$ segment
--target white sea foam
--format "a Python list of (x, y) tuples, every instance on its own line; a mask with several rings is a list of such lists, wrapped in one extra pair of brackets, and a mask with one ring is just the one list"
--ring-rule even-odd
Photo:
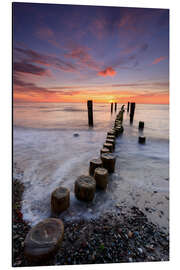
[[(83, 117), (84, 112), (80, 106), (81, 114), (78, 110), (77, 104), (68, 121), (59, 117), (59, 129), (54, 128), (58, 120), (53, 118), (46, 118), (47, 113), (43, 113), (44, 120), (44, 124), (40, 123), (38, 128), (37, 118), (39, 121), (41, 112), (36, 118), (31, 119), (29, 110), (37, 112), (43, 108), (24, 108), (26, 111), (27, 121), (21, 117), (14, 124), (19, 127), (14, 127), (14, 160), (24, 172), (22, 180), (25, 186), (22, 207), (23, 217), (29, 224), (33, 225), (50, 215), (50, 200), (51, 192), (56, 188), (61, 185), (70, 189), (71, 203), (69, 210), (65, 212), (62, 216), (67, 219), (85, 218), (94, 217), (106, 211), (117, 211), (117, 204), (124, 205), (133, 204), (142, 206), (146, 204), (145, 201), (149, 201), (152, 205), (156, 203), (156, 199), (160, 200), (161, 198), (155, 198), (153, 202), (150, 196), (155, 189), (163, 196), (168, 194), (169, 182), (164, 179), (168, 179), (168, 165), (169, 157), (168, 134), (168, 122), (167, 115), (162, 115), (159, 107), (154, 110), (150, 107), (151, 114), (146, 122), (147, 112), (137, 107), (133, 126), (129, 126), (129, 117), (125, 112), (124, 117), (124, 133), (122, 137), (117, 139), (115, 155), (117, 156), (116, 169), (112, 179), (110, 178), (108, 187), (106, 192), (102, 191), (97, 191), (94, 201), (89, 204), (77, 201), (73, 193), (75, 179), (80, 175), (88, 173), (89, 161), (94, 157), (99, 156), (99, 152), (105, 139), (107, 130), (110, 128), (115, 115), (111, 116), (107, 108), (99, 106), (97, 109), (97, 115), (93, 118), (96, 120), (94, 129), (88, 129), (87, 122), (85, 126), (78, 124), (76, 129), (76, 121), (73, 122), (73, 114), (77, 110), (80, 114), (79, 118)], [(146, 145), (139, 145), (137, 141), (139, 134), (138, 127), (138, 120), (145, 120), (145, 125), (144, 134), (146, 135), (147, 141)], [(16, 107), (16, 115), (18, 115), (23, 108)], [(103, 123), (97, 125), (98, 122), (102, 113)], [(72, 128), (68, 124), (74, 122)], [(43, 109), (48, 109), (45, 105)], [(53, 106), (53, 110), (58, 108)], [(78, 132), (78, 136), (73, 135)], [(69, 111), (70, 106), (67, 107)]]

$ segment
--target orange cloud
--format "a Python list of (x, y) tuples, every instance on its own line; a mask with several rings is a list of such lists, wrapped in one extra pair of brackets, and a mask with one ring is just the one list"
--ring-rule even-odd
[(157, 64), (162, 61), (166, 59), (167, 58), (163, 56), (158, 58), (157, 58), (151, 63), (153, 64)]
[(99, 74), (97, 75), (105, 77), (108, 76), (113, 76), (117, 73), (116, 72), (112, 67), (108, 67), (104, 70), (97, 73)]

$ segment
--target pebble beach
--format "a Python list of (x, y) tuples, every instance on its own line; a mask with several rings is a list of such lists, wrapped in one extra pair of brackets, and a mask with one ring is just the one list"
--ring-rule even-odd
[[(152, 261), (169, 261), (169, 234), (163, 230), (160, 226), (153, 224), (147, 217), (147, 212), (151, 211), (148, 209), (144, 212), (135, 206), (129, 207), (118, 206), (116, 213), (107, 212), (95, 219), (81, 219), (77, 221), (68, 221), (62, 217), (60, 218), (63, 220), (65, 229), (63, 242), (60, 248), (55, 255), (47, 261), (44, 261), (40, 263), (27, 260), (24, 255), (24, 241), (27, 234), (31, 227), (28, 223), (23, 220), (23, 215), (21, 211), (22, 196), (24, 189), (24, 184), (17, 179), (23, 176), (23, 172), (17, 168), (15, 163), (14, 168), (15, 172), (13, 182), (13, 239), (13, 267), (26, 266), (67, 265), (84, 264), (113, 263), (149, 262)], [(16, 178), (16, 174), (19, 176)]]
[[(75, 181), (79, 175), (90, 173), (92, 168), (90, 161), (98, 163), (103, 138), (114, 120), (111, 116), (100, 129), (88, 130), (53, 130), (15, 127), (14, 139), (15, 143), (14, 150), (13, 183), (13, 266), (71, 265), (82, 264), (115, 263), (128, 262), (169, 261), (169, 189), (168, 160), (168, 140), (167, 133), (162, 133), (159, 129), (155, 132), (150, 128), (146, 128), (149, 136), (146, 143), (138, 144), (137, 140), (138, 136), (137, 127), (137, 120), (133, 126), (129, 125), (128, 114), (125, 113), (124, 126), (117, 137), (114, 151), (116, 163), (114, 168), (109, 171), (108, 180), (104, 190), (96, 188), (93, 201), (83, 202), (76, 199), (77, 195), (74, 189)], [(24, 253), (24, 244), (25, 238), (30, 229), (40, 221), (48, 217), (59, 218), (64, 222), (64, 237), (59, 249), (48, 259), (41, 261), (28, 260)], [(70, 205), (67, 210), (55, 215), (51, 210), (50, 197), (53, 189), (64, 186), (68, 190), (70, 198)], [(119, 122), (117, 114), (115, 123)], [(75, 158), (78, 151), (80, 156)], [(121, 115), (125, 111), (121, 109)]]

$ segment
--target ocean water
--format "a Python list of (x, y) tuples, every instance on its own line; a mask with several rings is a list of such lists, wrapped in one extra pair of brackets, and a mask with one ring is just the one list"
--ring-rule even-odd
[[(29, 103), (25, 104), (15, 103), (13, 110), (13, 160), (17, 163), (18, 167), (24, 171), (24, 176), (19, 178), (25, 185), (22, 207), (23, 218), (31, 225), (35, 224), (46, 217), (50, 216), (50, 199), (52, 191), (59, 186), (64, 186), (70, 189), (70, 195), (71, 203), (70, 208), (61, 215), (64, 219), (95, 218), (101, 214), (110, 211), (118, 211), (119, 206), (123, 207), (136, 206), (145, 211), (145, 208), (152, 210), (147, 213), (152, 221), (168, 229), (169, 214), (168, 210), (169, 204), (168, 200), (169, 190), (169, 105), (148, 105), (136, 104), (133, 126), (129, 122), (129, 114), (125, 111), (123, 120), (124, 131), (123, 135), (116, 140), (116, 147), (115, 151), (116, 159), (116, 168), (115, 173), (110, 176), (107, 191), (97, 191), (94, 199), (92, 203), (79, 202), (74, 195), (74, 183), (77, 177), (83, 174), (88, 174), (89, 162), (92, 158), (98, 157), (103, 144), (105, 141), (107, 131), (110, 129), (119, 110), (122, 104), (118, 104), (117, 112), (110, 113), (110, 104), (93, 104), (94, 110), (94, 128), (88, 128), (87, 108), (86, 103), (81, 104), (75, 103), (39, 103), (33, 104)], [(145, 122), (145, 127), (143, 133), (146, 137), (146, 144), (142, 145), (138, 144), (138, 137), (140, 133), (138, 129), (138, 124), (140, 120)], [(73, 136), (76, 132), (80, 136)]]

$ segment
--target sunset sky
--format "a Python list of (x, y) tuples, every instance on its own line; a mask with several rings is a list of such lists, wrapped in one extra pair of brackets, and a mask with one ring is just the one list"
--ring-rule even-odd
[(13, 3), (13, 94), (15, 102), (84, 102), (88, 99), (98, 102), (110, 102), (115, 101), (121, 103), (127, 102), (168, 104), (169, 100), (169, 11), (164, 9), (153, 9), (83, 6)]

